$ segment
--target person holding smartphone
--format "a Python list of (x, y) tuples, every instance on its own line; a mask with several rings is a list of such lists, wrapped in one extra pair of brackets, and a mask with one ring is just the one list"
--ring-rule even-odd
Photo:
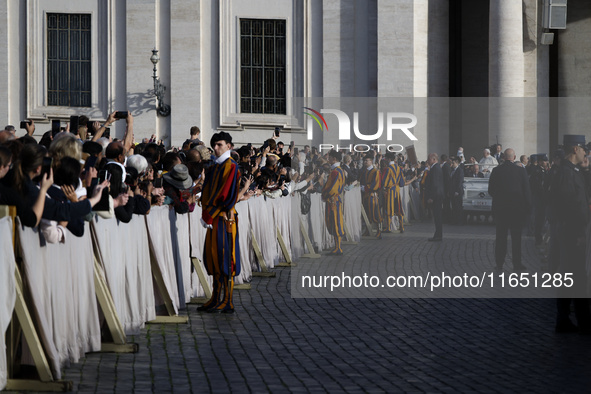
[[(46, 155), (47, 151), (42, 145), (27, 144), (22, 149), (19, 157), (19, 161), (15, 169), (15, 174), (13, 182), (13, 186), (25, 200), (29, 205), (34, 205), (41, 192), (36, 185), (37, 181), (47, 178), (42, 176), (43, 160)], [(64, 221), (68, 221), (86, 216), (91, 210), (93, 206), (97, 204), (100, 199), (102, 190), (108, 185), (108, 182), (104, 182), (95, 188), (93, 195), (89, 198), (76, 203), (60, 203), (46, 196), (42, 216), (42, 217), (49, 220)], [(51, 174), (51, 166), (48, 167), (47, 173)]]

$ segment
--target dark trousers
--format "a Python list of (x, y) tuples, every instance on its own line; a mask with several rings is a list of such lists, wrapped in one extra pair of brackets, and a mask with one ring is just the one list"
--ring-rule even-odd
[(434, 238), (442, 238), (442, 214), (443, 208), (442, 203), (442, 199), (436, 199), (433, 201), (432, 208), (435, 227), (435, 231)]
[(545, 211), (546, 211), (544, 202), (540, 197), (533, 199), (534, 223), (534, 232), (536, 244), (542, 243), (542, 229), (545, 223), (546, 218)]
[(443, 220), (447, 223), (449, 223), (452, 219), (451, 199), (448, 197), (444, 197), (443, 202), (442, 214)]
[(521, 242), (523, 222), (507, 216), (508, 215), (495, 215), (496, 227), (495, 255), (496, 267), (500, 269), (503, 267), (507, 251), (507, 238), (509, 230), (511, 234), (512, 250), (512, 260), (514, 269), (519, 269), (523, 267), (521, 263)]
[(558, 295), (562, 298), (557, 299), (557, 324), (565, 323), (569, 318), (571, 302), (573, 304), (578, 326), (584, 329), (591, 329), (591, 313), (589, 309), (589, 302), (587, 290), (586, 251), (586, 246), (584, 241), (577, 240), (578, 234), (571, 234), (562, 227), (558, 235), (559, 241), (559, 252), (560, 264), (558, 272), (563, 273), (571, 273), (573, 280), (573, 286), (569, 288), (563, 287), (558, 288)]
[(454, 224), (463, 224), (463, 195), (458, 195), (460, 196), (456, 196), (452, 197), (452, 218), (451, 222)]

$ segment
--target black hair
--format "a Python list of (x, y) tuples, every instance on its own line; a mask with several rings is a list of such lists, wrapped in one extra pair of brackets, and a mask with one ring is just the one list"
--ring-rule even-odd
[(105, 153), (105, 157), (108, 159), (116, 159), (121, 155), (124, 153), (124, 149), (123, 144), (114, 142), (111, 142), (107, 147)]
[(334, 150), (331, 150), (329, 153), (329, 157), (333, 157), (334, 158), (338, 161), (341, 161), (342, 159), (342, 152)]
[(81, 168), (81, 164), (77, 159), (70, 157), (63, 157), (60, 161), (58, 166), (54, 170), (54, 183), (59, 186), (69, 185), (75, 188), (78, 186), (78, 181), (80, 174)]
[(162, 168), (165, 171), (171, 171), (175, 164), (174, 164), (176, 160), (181, 160), (181, 159), (178, 153), (174, 152), (167, 152), (161, 160)]

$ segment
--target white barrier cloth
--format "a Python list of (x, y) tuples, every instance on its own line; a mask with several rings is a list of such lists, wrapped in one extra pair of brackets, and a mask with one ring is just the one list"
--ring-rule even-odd
[(15, 303), (16, 296), (15, 283), (15, 259), (13, 251), (12, 238), (12, 219), (8, 217), (0, 219), (0, 391), (5, 388), (7, 381), (7, 366), (6, 351), (5, 334), (11, 320)]

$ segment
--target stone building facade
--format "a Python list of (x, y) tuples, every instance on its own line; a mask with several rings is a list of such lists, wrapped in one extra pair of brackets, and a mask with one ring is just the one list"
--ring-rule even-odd
[[(464, 100), (432, 101), (417, 110), (420, 123), (415, 129), (419, 158), (432, 151), (453, 154), (460, 145), (470, 154), (479, 155), (482, 148), (497, 141), (522, 153), (547, 152), (556, 147), (563, 133), (587, 133), (591, 86), (591, 1), (568, 0), (568, 22), (565, 30), (546, 30), (542, 26), (544, 0), (89, 0), (1, 0), (0, 5), (0, 43), (5, 55), (0, 60), (0, 90), (4, 92), (4, 100), (0, 100), (0, 119), (15, 125), (27, 117), (37, 121), (39, 133), (50, 128), (50, 119), (66, 119), (73, 114), (87, 114), (91, 119), (104, 120), (112, 110), (131, 110), (135, 117), (136, 139), (156, 134), (170, 145), (180, 145), (188, 136), (190, 126), (199, 125), (206, 141), (215, 130), (231, 130), (237, 143), (260, 142), (277, 126), (283, 127), (286, 142), (305, 131), (292, 125), (293, 97), (399, 97), (460, 98)], [(52, 43), (50, 15), (90, 15), (90, 22), (81, 48), (91, 55), (85, 62), (88, 106), (55, 105), (50, 102), (55, 77), (50, 60)], [(285, 109), (274, 113), (245, 113), (243, 100), (254, 103), (257, 98), (244, 98), (244, 73), (255, 73), (244, 64), (245, 38), (242, 20), (281, 21), (283, 31), (273, 41), (283, 53), (282, 66), (275, 69), (273, 79), (263, 81), (267, 87), (281, 79), (281, 87), (274, 89), (275, 105), (285, 105)], [(159, 52), (158, 75), (167, 89), (164, 101), (172, 107), (170, 117), (158, 116), (153, 91), (151, 52), (156, 47)], [(474, 124), (453, 114), (473, 112), (471, 106), (484, 99), (484, 123)], [(80, 39), (70, 26), (57, 32), (70, 40)], [(541, 44), (543, 32), (554, 32), (554, 44)], [(125, 126), (118, 123), (112, 133), (121, 137)]]

